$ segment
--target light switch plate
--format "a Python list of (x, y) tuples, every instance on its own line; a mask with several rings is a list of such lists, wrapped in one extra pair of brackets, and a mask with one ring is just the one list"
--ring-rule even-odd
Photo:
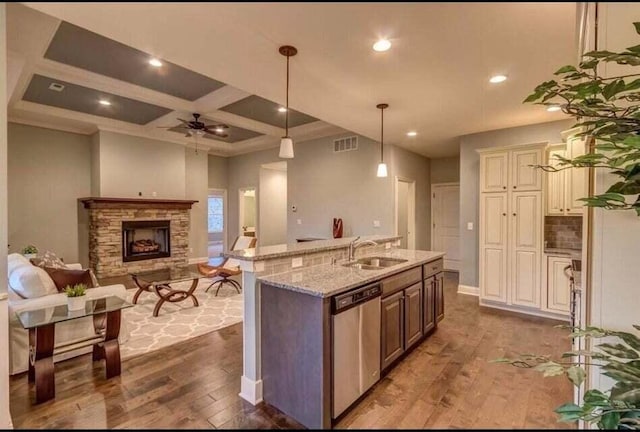
[(292, 265), (291, 263), (292, 268), (302, 267), (303, 263), (303, 261), (302, 257), (292, 258)]
[(391, 249), (391, 244), (390, 242), (386, 242), (385, 245), (385, 249)]
[(374, 220), (373, 223), (373, 227), (378, 228), (381, 226), (380, 221), (378, 220)]
[(302, 224), (302, 220), (301, 219), (297, 219), (297, 224), (300, 225)]
[(468, 222), (467, 225), (467, 230), (472, 231), (473, 229), (473, 222)]

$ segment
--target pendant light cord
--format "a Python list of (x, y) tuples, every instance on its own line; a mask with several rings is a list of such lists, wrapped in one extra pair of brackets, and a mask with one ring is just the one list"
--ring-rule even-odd
[(286, 81), (286, 103), (285, 124), (285, 136), (288, 137), (288, 126), (289, 104), (289, 63), (290, 57), (291, 56), (287, 55), (287, 60)]
[(383, 163), (383, 144), (384, 124), (384, 109), (381, 109), (381, 163)]

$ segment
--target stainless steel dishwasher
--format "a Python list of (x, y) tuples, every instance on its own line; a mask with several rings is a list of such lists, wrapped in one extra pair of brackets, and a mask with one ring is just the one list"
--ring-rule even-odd
[(333, 343), (332, 356), (332, 386), (333, 390), (332, 413), (332, 418), (336, 418), (342, 413), (355, 401), (380, 379), (380, 352), (381, 286), (379, 282), (371, 285), (364, 286), (334, 297), (332, 303), (332, 339)]

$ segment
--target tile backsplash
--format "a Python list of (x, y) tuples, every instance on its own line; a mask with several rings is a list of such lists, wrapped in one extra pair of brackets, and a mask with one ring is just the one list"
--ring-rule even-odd
[(549, 248), (576, 249), (582, 249), (582, 216), (545, 216), (545, 230), (544, 228), (546, 247)]

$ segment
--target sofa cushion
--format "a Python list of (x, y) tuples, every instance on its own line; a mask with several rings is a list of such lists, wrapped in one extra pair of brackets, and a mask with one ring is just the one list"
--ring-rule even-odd
[(44, 253), (38, 255), (30, 260), (31, 264), (44, 268), (46, 267), (51, 268), (66, 268), (65, 263), (53, 252), (49, 251), (45, 251)]
[(9, 277), (13, 271), (18, 267), (26, 265), (30, 265), (29, 260), (21, 254), (15, 253), (11, 253), (13, 254), (9, 254), (7, 258), (8, 262), (7, 273)]
[(56, 287), (58, 292), (63, 292), (66, 287), (78, 284), (83, 284), (90, 288), (94, 287), (90, 272), (90, 270), (74, 270), (63, 268), (54, 268), (44, 267), (44, 269), (53, 281)]
[(52, 279), (44, 269), (28, 264), (20, 266), (14, 269), (9, 278), (9, 284), (12, 291), (24, 299), (35, 298), (58, 293), (56, 286)]

